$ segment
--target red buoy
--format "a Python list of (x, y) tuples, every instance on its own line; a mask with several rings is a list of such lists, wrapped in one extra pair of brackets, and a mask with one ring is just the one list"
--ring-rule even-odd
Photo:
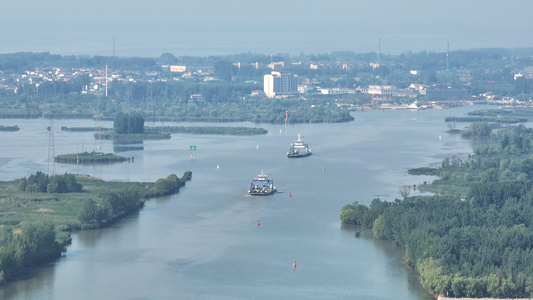
[(296, 261), (294, 261), (293, 264), (293, 268), (296, 268), (297, 264), (296, 266)]
[(326, 168), (323, 168), (323, 172), (326, 172)]
[(292, 197), (292, 195), (290, 191), (289, 193), (289, 197)]
[(260, 221), (258, 219), (257, 224), (257, 226), (260, 226)]

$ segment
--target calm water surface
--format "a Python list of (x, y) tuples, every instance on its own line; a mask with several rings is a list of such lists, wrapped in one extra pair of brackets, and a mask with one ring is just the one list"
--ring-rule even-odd
[[(454, 155), (465, 156), (472, 153), (472, 143), (444, 132), (449, 129), (444, 122), (445, 116), (461, 116), (480, 107), (470, 106), (447, 110), (354, 112), (354, 122), (338, 124), (313, 124), (283, 125), (240, 123), (219, 125), (263, 127), (269, 131), (267, 135), (247, 137), (173, 134), (171, 139), (121, 147), (108, 142), (95, 142), (91, 133), (61, 132), (60, 127), (97, 126), (112, 127), (112, 122), (97, 123), (91, 120), (54, 120), (53, 148), (46, 127), (50, 125), (50, 120), (0, 120), (3, 125), (18, 125), (22, 130), (14, 133), (0, 132), (3, 145), (0, 154), (0, 180), (11, 180), (50, 169), (58, 173), (65, 172), (87, 174), (107, 180), (132, 181), (153, 181), (173, 173), (181, 176), (187, 170), (193, 171), (193, 179), (176, 195), (150, 200), (144, 209), (107, 229), (74, 233), (72, 243), (65, 256), (54, 262), (26, 272), (19, 279), (0, 288), (0, 299), (224, 299), (432, 299), (420, 286), (414, 273), (404, 269), (401, 262), (403, 251), (386, 242), (373, 240), (366, 232), (359, 238), (354, 237), (354, 229), (341, 226), (339, 216), (342, 206), (356, 201), (367, 205), (377, 196), (390, 201), (400, 197), (397, 189), (404, 184), (419, 184), (432, 178), (407, 176), (408, 168), (439, 165), (444, 157)], [(95, 149), (135, 157), (135, 162), (102, 166), (48, 165), (49, 153), (62, 154)], [(253, 197), (246, 195), (249, 181), (263, 170), (274, 180), (279, 192), (273, 196)], [(313, 151), (313, 156), (299, 159), (287, 159), (288, 146), (299, 134), (303, 135)], [(196, 145), (195, 159), (191, 159), (190, 145)], [(183, 125), (197, 126), (214, 124), (179, 123)], [(172, 123), (158, 123), (154, 125), (177, 125)]]

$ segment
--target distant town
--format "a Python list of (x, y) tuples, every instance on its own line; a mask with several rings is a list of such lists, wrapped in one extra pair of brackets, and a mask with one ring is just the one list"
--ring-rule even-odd
[[(338, 107), (350, 110), (362, 108), (397, 109), (424, 109), (460, 105), (469, 102), (484, 102), (505, 105), (529, 105), (533, 98), (533, 49), (480, 49), (445, 53), (408, 53), (400, 55), (386, 55), (379, 53), (357, 54), (350, 51), (319, 55), (302, 55), (295, 57), (281, 54), (275, 55), (245, 54), (215, 57), (178, 57), (166, 52), (158, 58), (137, 58), (70, 56), (62, 56), (45, 53), (26, 53), (0, 54), (0, 99), (15, 99), (23, 96), (52, 98), (56, 95), (66, 98), (82, 95), (89, 95), (115, 103), (145, 103), (143, 110), (152, 112), (157, 118), (157, 108), (161, 109), (159, 116), (164, 116), (163, 103), (171, 103), (178, 106), (193, 103), (203, 106), (244, 100), (261, 99), (334, 101)], [(25, 107), (17, 106), (21, 101), (8, 101), (10, 109), (42, 108), (42, 104), (36, 99), (25, 100)]]

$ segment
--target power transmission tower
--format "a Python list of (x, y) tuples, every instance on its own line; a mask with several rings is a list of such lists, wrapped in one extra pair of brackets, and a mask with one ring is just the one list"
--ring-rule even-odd
[(450, 73), (449, 72), (449, 42), (447, 42), (447, 46), (446, 59), (446, 74)]

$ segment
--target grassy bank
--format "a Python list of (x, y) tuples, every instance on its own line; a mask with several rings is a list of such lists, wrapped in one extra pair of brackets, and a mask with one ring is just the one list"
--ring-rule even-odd
[(0, 283), (16, 277), (23, 270), (58, 257), (63, 253), (70, 242), (70, 231), (82, 229), (95, 229), (107, 226), (127, 215), (134, 213), (143, 207), (146, 199), (175, 193), (191, 179), (192, 173), (188, 171), (180, 178), (173, 174), (153, 182), (108, 182), (85, 175), (73, 175), (69, 174), (49, 176), (40, 172), (25, 178), (0, 183)]
[[(47, 193), (25, 192), (19, 191), (19, 187), (20, 179), (9, 181), (0, 182), (0, 226), (14, 226), (24, 222), (47, 221), (52, 221), (56, 227), (62, 230), (73, 230), (80, 229), (82, 224), (78, 216), (78, 214), (84, 206), (86, 200), (93, 200), (100, 203), (106, 193), (116, 192), (130, 188), (134, 188), (138, 190), (143, 203), (145, 198), (156, 197), (165, 193), (152, 182), (117, 182), (113, 181), (107, 182), (97, 178), (86, 175), (76, 175), (77, 182), (83, 186), (82, 192), (76, 193)], [(191, 178), (190, 172), (186, 172), (183, 177), (178, 180), (183, 183)]]

